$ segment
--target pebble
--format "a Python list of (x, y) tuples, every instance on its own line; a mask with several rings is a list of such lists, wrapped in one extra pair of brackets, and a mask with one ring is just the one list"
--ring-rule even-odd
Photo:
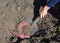
[(17, 7), (16, 10), (19, 11), (20, 11), (20, 7)]

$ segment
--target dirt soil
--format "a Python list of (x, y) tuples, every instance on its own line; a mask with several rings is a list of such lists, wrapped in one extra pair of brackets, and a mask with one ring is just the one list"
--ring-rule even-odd
[[(12, 33), (12, 32), (17, 30), (17, 27), (18, 23), (19, 23), (24, 20), (26, 20), (26, 16), (28, 19), (32, 19), (34, 15), (34, 5), (33, 4), (34, 0), (0, 0), (0, 43), (38, 43), (42, 42), (40, 41), (45, 38), (46, 39), (48, 39), (56, 35), (56, 32), (55, 34), (57, 26), (54, 24), (58, 23), (58, 19), (54, 18), (51, 14), (47, 13), (49, 14), (44, 18), (42, 20), (40, 19), (41, 20), (37, 23), (38, 27), (38, 30), (40, 30), (36, 32), (34, 36), (33, 34), (29, 39), (22, 39), (15, 37)], [(49, 43), (54, 43), (52, 42), (56, 43), (58, 43), (60, 42), (52, 41)], [(28, 30), (27, 33), (29, 32)], [(18, 41), (19, 39), (19, 42)]]

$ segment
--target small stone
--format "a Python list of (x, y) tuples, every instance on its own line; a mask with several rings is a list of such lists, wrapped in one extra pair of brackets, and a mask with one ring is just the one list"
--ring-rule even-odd
[(1, 16), (4, 16), (4, 14), (5, 13), (1, 12)]
[(51, 41), (50, 43), (55, 43), (55, 41)]
[(20, 7), (17, 7), (16, 10), (19, 11), (20, 11)]
[(12, 42), (16, 42), (17, 40), (17, 38), (14, 38)]
[(23, 40), (19, 43), (31, 43), (29, 41), (25, 39), (26, 40)]

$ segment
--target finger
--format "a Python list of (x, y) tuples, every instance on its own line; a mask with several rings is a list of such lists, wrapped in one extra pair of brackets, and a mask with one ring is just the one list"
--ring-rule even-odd
[(43, 18), (42, 13), (40, 17), (42, 18), (42, 16)]
[(44, 14), (43, 17), (45, 16)]
[(47, 14), (43, 15), (43, 17), (47, 16), (45, 15)]

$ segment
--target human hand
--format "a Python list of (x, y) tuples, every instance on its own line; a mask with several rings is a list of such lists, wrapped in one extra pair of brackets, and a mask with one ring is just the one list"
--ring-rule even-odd
[(47, 11), (43, 9), (43, 10), (40, 11), (40, 18), (46, 17), (44, 16), (47, 15)]
[(47, 11), (51, 8), (46, 5), (43, 9), (42, 7), (39, 11), (40, 13), (40, 18), (46, 17), (44, 16), (47, 15)]

